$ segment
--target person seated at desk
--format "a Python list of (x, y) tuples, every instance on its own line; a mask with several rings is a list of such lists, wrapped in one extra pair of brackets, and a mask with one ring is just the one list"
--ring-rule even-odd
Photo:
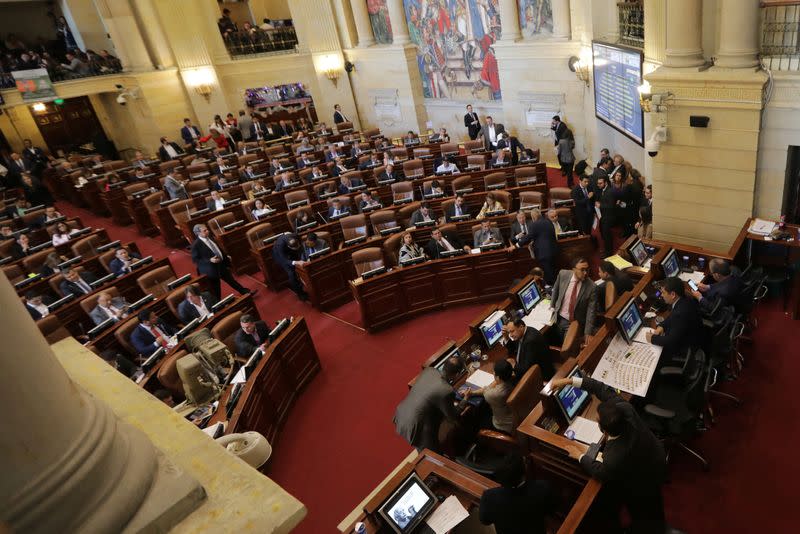
[(450, 138), (446, 130), (446, 128), (442, 127), (435, 133), (429, 137), (428, 141), (432, 143), (439, 143), (437, 142), (445, 143), (450, 143)]
[(504, 211), (505, 209), (502, 203), (495, 197), (494, 193), (490, 192), (486, 194), (486, 198), (476, 219), (479, 220), (485, 218), (487, 213)]
[(545, 380), (549, 380), (556, 371), (550, 355), (548, 347), (543, 335), (535, 328), (527, 326), (520, 317), (503, 326), (503, 334), (502, 341), (506, 346), (509, 361), (514, 365), (514, 374), (517, 380), (521, 379), (532, 366), (538, 364)]
[(43, 298), (32, 291), (28, 291), (21, 299), (26, 309), (35, 322), (40, 319), (49, 315), (49, 309), (47, 305), (43, 303)]
[(255, 180), (257, 176), (257, 174), (254, 170), (252, 165), (248, 164), (245, 168), (240, 174), (240, 180), (244, 182)]
[(318, 163), (316, 160), (312, 158), (312, 152), (305, 152), (296, 160), (298, 169), (309, 168), (307, 167), (312, 167)]
[(467, 399), (471, 396), (483, 396), (491, 410), (484, 411), (485, 417), (480, 424), (480, 428), (496, 430), (511, 435), (514, 430), (514, 414), (507, 404), (507, 400), (514, 388), (514, 368), (508, 360), (500, 360), (495, 362), (493, 367), (494, 381), (485, 387), (473, 390), (468, 388), (464, 390), (464, 398)]
[(383, 153), (383, 166), (387, 166), (391, 164), (393, 165), (395, 163), (395, 159), (389, 151), (390, 150), (385, 150)]
[(313, 215), (310, 215), (308, 210), (300, 210), (294, 220), (294, 228), (297, 229), (297, 228), (311, 223), (315, 221)]
[(374, 209), (382, 207), (382, 204), (378, 200), (373, 197), (372, 192), (365, 190), (361, 195), (359, 206), (361, 211)]
[(397, 433), (419, 451), (426, 448), (435, 451), (441, 450), (438, 437), (440, 424), (445, 419), (455, 422), (459, 421), (459, 413), (455, 404), (455, 393), (450, 384), (464, 371), (463, 361), (451, 356), (444, 364), (442, 372), (433, 367), (425, 367), (417, 378), (405, 399), (398, 405), (393, 420)]
[(342, 202), (340, 198), (334, 198), (331, 205), (328, 210), (328, 218), (337, 218), (349, 213), (349, 208), (343, 206)]
[(595, 285), (588, 276), (589, 264), (586, 259), (579, 257), (574, 260), (572, 270), (563, 269), (559, 272), (552, 290), (551, 305), (557, 314), (556, 325), (562, 341), (571, 322), (577, 320), (582, 328), (587, 342), (595, 330), (594, 322), (597, 311), (597, 294)]
[(334, 145), (329, 145), (328, 151), (325, 155), (325, 162), (331, 162), (336, 160), (336, 158), (340, 158), (344, 157), (344, 153), (338, 150), (338, 148)]
[(314, 181), (327, 177), (327, 173), (323, 170), (321, 166), (317, 165), (312, 170), (312, 172), (310, 176), (311, 181)]
[(72, 234), (80, 230), (71, 228), (64, 222), (61, 222), (56, 224), (56, 229), (52, 236), (52, 243), (54, 247), (61, 245), (70, 241)]
[(177, 310), (180, 319), (185, 325), (197, 318), (203, 320), (211, 315), (211, 308), (219, 301), (210, 292), (202, 292), (196, 284), (190, 284), (185, 290), (185, 299), (179, 303)]
[(633, 290), (634, 284), (627, 274), (616, 268), (610, 261), (605, 260), (600, 263), (598, 273), (600, 278), (604, 283), (598, 285), (598, 303), (601, 309), (604, 309), (605, 299), (605, 287), (608, 282), (613, 283), (616, 298), (618, 298), (624, 293)]
[(43, 226), (52, 221), (60, 218), (64, 216), (59, 212), (58, 212), (54, 206), (46, 206), (44, 215), (40, 218), (39, 223), (40, 226)]
[(432, 180), (430, 184), (424, 187), (423, 192), (423, 196), (443, 196), (444, 192), (439, 181), (437, 180)]
[(272, 176), (279, 174), (284, 171), (284, 170), (279, 160), (275, 157), (273, 157), (270, 162), (267, 172)]
[(483, 220), (481, 223), (481, 227), (473, 234), (473, 247), (477, 248), (491, 244), (498, 243), (502, 244), (503, 240), (502, 236), (498, 228), (492, 227), (491, 222), (487, 220)]
[(417, 134), (416, 134), (412, 131), (408, 131), (406, 135), (404, 136), (403, 137), (403, 141), (404, 145), (408, 146), (409, 145), (419, 144), (419, 138)]
[(5, 241), (15, 239), (13, 227), (9, 224), (3, 224), (0, 228), (0, 240)]
[[(585, 454), (581, 454), (582, 448), (569, 448), (570, 455), (579, 462), (584, 471), (603, 484), (603, 493), (611, 507), (612, 519), (619, 532), (619, 511), (624, 505), (632, 522), (629, 533), (664, 533), (666, 526), (661, 488), (666, 478), (667, 461), (663, 445), (640, 418), (632, 405), (624, 400), (613, 388), (594, 379), (573, 377), (554, 380), (551, 386), (555, 392), (568, 385), (581, 389), (597, 397), (601, 402), (597, 409), (599, 429), (608, 436), (603, 445), (594, 442)], [(597, 458), (602, 448), (602, 460)]]
[(308, 154), (306, 153), (314, 151), (314, 146), (312, 145), (307, 137), (303, 137), (295, 152), (297, 156)]
[(434, 228), (431, 238), (425, 246), (426, 253), (429, 258), (437, 259), (440, 258), (442, 252), (452, 251), (458, 249), (462, 249), (467, 252), (471, 250), (469, 246), (462, 243), (457, 234), (451, 233), (444, 234), (439, 228)]
[(92, 273), (86, 270), (79, 272), (73, 268), (69, 268), (64, 276), (64, 280), (62, 280), (59, 287), (61, 292), (64, 296), (73, 295), (77, 297), (81, 297), (92, 292), (91, 284), (97, 280), (96, 276)]
[(276, 192), (280, 192), (294, 187), (292, 179), (291, 173), (287, 172), (283, 172), (280, 178), (276, 184), (275, 189)]
[(710, 284), (698, 283), (698, 291), (691, 290), (692, 296), (699, 302), (701, 310), (710, 311), (714, 306), (717, 300), (722, 300), (723, 304), (728, 305), (734, 305), (738, 304), (742, 285), (741, 278), (733, 271), (729, 262), (719, 258), (715, 258), (709, 261), (709, 269), (714, 282)]
[(504, 167), (510, 165), (511, 161), (506, 155), (505, 149), (498, 149), (491, 160), (489, 165), (491, 168), (496, 167)]
[(123, 247), (116, 250), (114, 258), (109, 263), (109, 268), (114, 275), (121, 276), (131, 272), (131, 265), (134, 259), (140, 259), (139, 254), (129, 252), (128, 250)]
[(262, 217), (267, 216), (274, 212), (263, 200), (259, 198), (255, 202), (252, 209), (251, 213), (254, 219), (258, 220)]
[(455, 159), (453, 156), (449, 156), (446, 160), (441, 163), (436, 169), (435, 173), (443, 173), (460, 174), (460, 170), (458, 168), (455, 163)]
[(185, 154), (185, 152), (177, 143), (170, 141), (165, 137), (160, 137), (160, 146), (158, 150), (159, 157), (162, 162), (173, 160)]
[(146, 169), (149, 165), (148, 159), (145, 156), (141, 151), (137, 150), (132, 161), (130, 165), (138, 169)]
[(343, 161), (342, 157), (338, 157), (334, 160), (335, 162), (332, 168), (332, 175), (336, 177), (341, 176), (354, 170), (347, 168)]
[(238, 355), (247, 359), (257, 348), (263, 349), (269, 342), (269, 334), (270, 330), (264, 321), (258, 320), (250, 314), (243, 314), (240, 319), (240, 328), (237, 332), (234, 341)]
[(386, 165), (384, 170), (379, 174), (377, 178), (378, 182), (391, 182), (396, 181), (402, 179), (398, 174), (394, 172), (394, 164), (390, 162)]
[(277, 239), (273, 247), (273, 259), (277, 265), (285, 271), (289, 279), (290, 288), (294, 291), (300, 300), (304, 301), (309, 298), (296, 274), (295, 265), (303, 265), (301, 246), (298, 237), (294, 234), (284, 234)]
[(218, 176), (222, 176), (226, 170), (229, 170), (224, 158), (221, 156), (217, 156), (215, 160), (215, 164), (214, 171), (211, 173)]
[(374, 153), (370, 155), (370, 159), (363, 162), (358, 165), (359, 170), (367, 170), (381, 165), (381, 161), (379, 157)]
[(164, 188), (169, 196), (170, 200), (185, 199), (189, 198), (188, 194), (185, 188), (185, 185), (189, 180), (180, 180), (174, 177), (172, 173), (168, 173), (164, 181)]
[(350, 158), (356, 160), (360, 156), (370, 151), (370, 149), (363, 149), (358, 142), (354, 142), (352, 146), (350, 153)]
[(654, 331), (646, 333), (646, 338), (649, 343), (663, 347), (662, 358), (669, 358), (683, 355), (686, 350), (694, 348), (698, 345), (702, 321), (696, 301), (685, 296), (684, 282), (679, 277), (668, 277), (661, 282), (663, 300), (672, 308), (669, 316)]
[(221, 191), (228, 187), (236, 182), (232, 180), (228, 180), (228, 178), (223, 174), (219, 174), (216, 181), (212, 186), (212, 191)]
[(481, 497), (479, 505), (479, 521), (485, 525), (494, 525), (496, 534), (546, 534), (545, 517), (550, 510), (555, 505), (550, 484), (544, 480), (527, 480), (527, 469), (523, 457), (512, 453), (505, 457), (497, 469), (494, 477), (501, 487), (486, 490)]
[(169, 348), (170, 342), (170, 337), (175, 334), (175, 329), (170, 325), (159, 319), (155, 312), (147, 309), (143, 309), (138, 314), (139, 325), (132, 332), (130, 336), (130, 342), (139, 354), (146, 358), (161, 347)]
[(413, 212), (411, 219), (411, 225), (413, 226), (417, 224), (426, 222), (435, 221), (433, 215), (432, 210), (427, 202), (422, 202), (419, 208)]
[(344, 175), (340, 177), (340, 183), (337, 188), (338, 194), (346, 194), (350, 192), (352, 188), (359, 187), (363, 185), (363, 183), (360, 178)]
[(317, 236), (316, 232), (310, 232), (303, 238), (303, 250), (302, 257), (303, 261), (309, 261), (311, 255), (328, 247), (328, 243), (323, 239)]
[(525, 239), (531, 232), (532, 221), (528, 221), (524, 211), (521, 210), (516, 213), (515, 219), (511, 226), (511, 235), (510, 240), (512, 249), (521, 246), (520, 241)]
[(418, 246), (414, 241), (413, 234), (410, 232), (404, 232), (402, 239), (402, 244), (399, 250), (399, 261), (402, 262), (425, 256), (425, 254), (421, 247)]
[(465, 215), (469, 215), (468, 209), (465, 203), (464, 194), (457, 194), (453, 204), (447, 208), (445, 215), (446, 221), (450, 222), (453, 217), (460, 217)]
[(248, 191), (247, 195), (248, 199), (252, 200), (256, 198), (257, 195), (262, 194), (267, 194), (270, 190), (260, 182), (254, 182), (252, 188)]
[(48, 277), (61, 272), (63, 271), (58, 266), (61, 262), (69, 260), (66, 256), (60, 255), (56, 252), (52, 252), (48, 254), (38, 272), (44, 277)]
[(15, 203), (7, 208), (6, 208), (5, 212), (7, 217), (14, 218), (18, 218), (22, 217), (25, 213), (27, 209), (31, 207), (31, 203), (21, 197), (16, 199)]
[(552, 208), (548, 210), (547, 215), (548, 220), (551, 222), (554, 228), (556, 236), (571, 230), (568, 220), (564, 217), (559, 217), (558, 212), (556, 208)]
[(15, 243), (11, 247), (10, 251), (12, 258), (19, 259), (27, 256), (31, 254), (30, 248), (31, 249), (33, 245), (30, 243), (30, 239), (28, 235), (22, 232), (17, 238)]
[(212, 212), (217, 211), (221, 211), (225, 209), (225, 199), (221, 197), (220, 193), (214, 189), (211, 193), (208, 201), (206, 206), (208, 210)]
[(96, 326), (101, 324), (109, 319), (113, 319), (115, 323), (129, 316), (127, 312), (129, 305), (125, 298), (121, 296), (117, 297), (112, 297), (110, 293), (104, 291), (99, 294), (96, 306), (91, 310), (89, 314)]

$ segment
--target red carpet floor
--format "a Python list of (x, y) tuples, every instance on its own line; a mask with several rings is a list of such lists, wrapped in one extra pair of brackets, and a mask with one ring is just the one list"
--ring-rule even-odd
[[(322, 363), (322, 370), (298, 400), (276, 444), (268, 475), (305, 504), (309, 512), (296, 533), (336, 533), (336, 525), (412, 450), (394, 431), (392, 420), (394, 409), (407, 391), (406, 383), (418, 372), (421, 363), (447, 340), (462, 336), (466, 326), (486, 305), (467, 306), (427, 315), (371, 336), (359, 327), (358, 309), (352, 302), (326, 315), (295, 299), (291, 292), (272, 293), (264, 288), (260, 274), (238, 278), (245, 286), (261, 289), (255, 300), (262, 317), (270, 322), (287, 315), (306, 316)], [(739, 409), (723, 399), (717, 402), (717, 424), (693, 443), (711, 462), (711, 471), (705, 474), (691, 457), (677, 451), (673, 457), (670, 482), (664, 491), (670, 523), (691, 533), (795, 532), (792, 508), (797, 492), (789, 489), (793, 480), (800, 479), (800, 462), (794, 460), (794, 444), (800, 440), (800, 424), (794, 421), (789, 408), (796, 403), (796, 378), (800, 373), (800, 352), (791, 335), (798, 332), (798, 324), (785, 317), (778, 302), (766, 302), (758, 312), (760, 321), (752, 347), (746, 347), (747, 365), (739, 380), (722, 387), (746, 400)], [(139, 236), (134, 227), (120, 227), (62, 202), (58, 206), (69, 215), (79, 215), (89, 227), (106, 227), (113, 240), (136, 241), (143, 253), (158, 257), (169, 256), (177, 273), (195, 272), (187, 251), (167, 249), (160, 240)], [(550, 170), (550, 186), (563, 185), (562, 179)]]

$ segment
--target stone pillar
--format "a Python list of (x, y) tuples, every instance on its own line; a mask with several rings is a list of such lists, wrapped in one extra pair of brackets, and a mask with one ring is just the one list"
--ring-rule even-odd
[(667, 5), (666, 28), (666, 51), (664, 65), (670, 67), (696, 67), (704, 64), (702, 44), (702, 0), (668, 0)]
[(366, 4), (366, 0), (350, 0), (353, 16), (355, 22), (358, 41), (358, 47), (367, 47), (375, 44), (374, 36)]
[(758, 0), (721, 0), (720, 5), (719, 44), (715, 66), (730, 68), (751, 68), (758, 65), (760, 8)]
[(393, 41), (392, 41), (394, 45), (404, 45), (410, 42), (410, 38), (408, 30), (403, 0), (387, 0), (387, 4), (392, 31)]
[(559, 39), (571, 39), (571, 25), (570, 4), (570, 0), (552, 0), (551, 4), (553, 17), (553, 37)]
[(95, 0), (95, 4), (100, 15), (104, 22), (110, 36), (115, 45), (118, 56), (124, 68), (137, 71), (152, 70), (153, 62), (149, 54), (129, 0)]
[(49, 345), (25, 310), (5, 275), (0, 275), (0, 304), (5, 312), (0, 325), (0, 338), (5, 339), (0, 358), (0, 398), (7, 407), (0, 439), (2, 476), (0, 480), (0, 507), (3, 511), (3, 521), (15, 532), (93, 532), (102, 533), (121, 532), (136, 523), (138, 530), (149, 526), (141, 522), (143, 506), (163, 515), (149, 525), (157, 531), (168, 531), (180, 518), (170, 517), (170, 504), (187, 496), (184, 492), (160, 494), (160, 504), (152, 505), (152, 496), (165, 490), (159, 483), (160, 458), (149, 439), (140, 431), (120, 422), (108, 406), (75, 385), (58, 362)]
[(519, 18), (519, 8), (517, 0), (500, 0), (499, 5), (499, 9), (500, 19), (502, 24), (501, 41), (515, 41), (521, 38), (521, 32)]

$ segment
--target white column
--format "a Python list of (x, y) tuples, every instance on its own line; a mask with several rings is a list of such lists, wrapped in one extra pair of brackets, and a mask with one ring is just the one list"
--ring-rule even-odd
[(570, 0), (552, 0), (551, 3), (553, 19), (553, 37), (559, 39), (571, 39), (571, 25), (570, 4)]
[(721, 0), (720, 7), (719, 44), (715, 66), (731, 68), (751, 68), (758, 65), (760, 8), (758, 0)]
[(502, 28), (500, 41), (516, 41), (522, 37), (519, 19), (519, 8), (517, 0), (500, 0), (499, 5), (499, 11)]
[(703, 65), (705, 61), (703, 57), (702, 40), (702, 0), (668, 0), (667, 5), (666, 28), (666, 52), (664, 65), (670, 67), (694, 67)]
[(395, 45), (403, 45), (410, 42), (410, 38), (408, 30), (405, 12), (403, 4), (403, 0), (387, 0), (387, 4), (392, 31), (393, 43)]
[(367, 47), (375, 44), (374, 36), (367, 9), (366, 0), (350, 0), (354, 20), (356, 27), (356, 31), (358, 39), (358, 47)]

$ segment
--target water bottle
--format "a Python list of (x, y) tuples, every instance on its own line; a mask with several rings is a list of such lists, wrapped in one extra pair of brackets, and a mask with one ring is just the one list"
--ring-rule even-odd
[(704, 257), (698, 257), (698, 261), (699, 271), (705, 271), (705, 263), (706, 261)]
[(366, 526), (363, 522), (357, 522), (355, 526), (355, 534), (366, 534), (367, 531)]
[(689, 267), (689, 257), (688, 255), (684, 255), (683, 257), (682, 255), (682, 260), (684, 268), (688, 269)]

